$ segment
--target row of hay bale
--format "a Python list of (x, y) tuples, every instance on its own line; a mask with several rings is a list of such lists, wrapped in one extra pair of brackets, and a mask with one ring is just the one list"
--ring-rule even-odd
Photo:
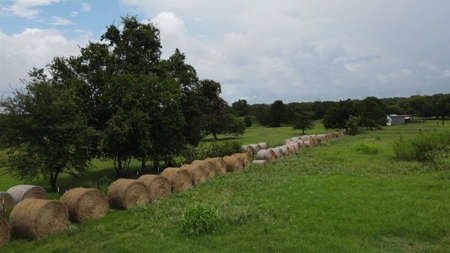
[(12, 210), (9, 219), (9, 223), (4, 219), (0, 217), (0, 246), (7, 242), (11, 237), (16, 238), (37, 239), (43, 236), (65, 230), (71, 222), (81, 222), (102, 217), (107, 213), (109, 208), (124, 209), (153, 202), (154, 200), (167, 198), (174, 192), (181, 192), (187, 190), (193, 185), (198, 185), (215, 176), (239, 170), (250, 165), (250, 156), (245, 153), (237, 153), (223, 158), (211, 158), (195, 161), (177, 168), (166, 168), (161, 175), (143, 175), (138, 179), (118, 179), (110, 185), (107, 196), (97, 189), (75, 188), (64, 193), (60, 200), (48, 200), (45, 190), (38, 186), (22, 185), (2, 194), (5, 204), (1, 206)]
[(264, 165), (273, 160), (299, 152), (302, 148), (311, 148), (320, 144), (321, 143), (325, 143), (333, 139), (343, 137), (343, 132), (339, 131), (327, 134), (307, 135), (295, 137), (285, 140), (285, 144), (281, 146), (270, 148), (267, 142), (245, 145), (241, 148), (247, 153), (256, 155), (255, 160), (251, 163), (259, 165), (259, 164)]

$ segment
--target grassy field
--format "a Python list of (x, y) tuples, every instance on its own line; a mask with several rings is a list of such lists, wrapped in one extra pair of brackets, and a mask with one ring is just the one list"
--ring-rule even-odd
[[(251, 166), (241, 171), (216, 177), (199, 186), (192, 187), (189, 191), (173, 195), (167, 199), (126, 211), (110, 210), (106, 217), (81, 224), (72, 223), (65, 233), (49, 236), (35, 241), (13, 240), (2, 248), (0, 252), (450, 252), (450, 171), (437, 171), (424, 164), (396, 160), (392, 148), (395, 139), (402, 135), (412, 136), (430, 131), (438, 131), (449, 127), (450, 121), (444, 127), (431, 123), (386, 127), (381, 131), (368, 131), (356, 136), (348, 136), (310, 149), (306, 149), (295, 155), (279, 159), (266, 166)], [(216, 223), (212, 234), (190, 235), (181, 229), (186, 211), (201, 205), (205, 204), (217, 211), (220, 220)], [(243, 137), (235, 139), (243, 143), (267, 142), (277, 145), (285, 139), (300, 135), (301, 131), (286, 128), (250, 128)], [(0, 180), (1, 188), (17, 182), (3, 175)], [(326, 133), (324, 129), (318, 127), (306, 133)], [(94, 174), (99, 172), (111, 165), (99, 164)], [(378, 152), (369, 152), (361, 147), (369, 146)], [(71, 178), (62, 178), (62, 184), (70, 182)], [(85, 180), (94, 180), (94, 175)]]

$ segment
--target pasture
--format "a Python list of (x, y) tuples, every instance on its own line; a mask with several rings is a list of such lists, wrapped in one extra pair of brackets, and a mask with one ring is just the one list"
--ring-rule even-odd
[[(45, 237), (35, 241), (13, 240), (1, 248), (1, 252), (450, 252), (450, 171), (434, 169), (425, 163), (401, 161), (395, 158), (392, 145), (399, 135), (411, 136), (449, 128), (450, 121), (443, 127), (434, 121), (427, 123), (391, 126), (379, 131), (367, 131), (356, 136), (346, 136), (290, 156), (278, 159), (265, 166), (251, 166), (240, 171), (215, 177), (184, 192), (172, 194), (169, 198), (125, 211), (110, 209), (105, 217), (80, 224), (72, 223), (65, 232)], [(254, 127), (249, 129), (243, 137), (218, 136), (222, 139), (233, 139), (245, 144), (267, 141), (273, 146), (283, 143), (285, 139), (300, 135), (301, 131), (293, 131), (291, 127), (271, 128)], [(211, 233), (189, 234), (182, 229), (188, 210), (199, 210), (198, 206), (207, 206), (217, 214), (217, 219), (205, 220), (213, 225)], [(59, 180), (62, 188), (92, 184), (107, 171), (114, 173), (110, 163), (96, 161), (94, 170), (81, 180), (64, 176)], [(2, 174), (0, 178), (0, 191), (20, 182)], [(327, 133), (319, 123), (316, 128), (309, 130), (307, 134)], [(137, 161), (130, 174), (131, 178), (140, 166)], [(38, 185), (46, 186), (47, 182), (39, 180)]]

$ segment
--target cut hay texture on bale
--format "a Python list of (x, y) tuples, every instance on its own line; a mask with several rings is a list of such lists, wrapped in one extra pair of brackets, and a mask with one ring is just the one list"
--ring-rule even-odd
[(245, 153), (252, 154), (253, 154), (253, 150), (252, 146), (248, 145), (244, 145), (243, 147), (242, 145), (242, 149)]
[(201, 169), (207, 173), (206, 175), (207, 179), (209, 179), (215, 176), (215, 170), (212, 163), (208, 162), (204, 160), (195, 160), (190, 164), (196, 167), (200, 167), (200, 169)]
[(211, 163), (214, 165), (215, 174), (220, 175), (221, 175), (225, 174), (227, 170), (226, 169), (226, 164), (223, 158), (217, 157), (219, 158), (208, 158), (204, 160)]
[(161, 176), (166, 177), (169, 181), (171, 184), (173, 193), (174, 192), (180, 192), (188, 190), (192, 185), (192, 180), (191, 176), (187, 170), (179, 168), (169, 167), (168, 166), (161, 174)]
[(275, 155), (276, 160), (277, 159), (283, 157), (283, 153), (281, 149), (282, 148), (276, 147), (274, 148), (270, 148), (270, 150), (273, 150)]
[(127, 209), (138, 205), (142, 205), (147, 203), (150, 201), (150, 197), (147, 188), (143, 182), (137, 180), (129, 179), (118, 179), (110, 185), (107, 196), (110, 207), (118, 209)]
[(0, 192), (0, 214), (2, 214), (6, 211), (12, 209), (15, 205), (15, 201), (11, 194), (7, 192)]
[(253, 160), (252, 163), (254, 165), (267, 165), (268, 163), (268, 161), (266, 160)]
[(68, 211), (70, 220), (76, 222), (83, 222), (89, 220), (100, 218), (106, 215), (108, 211), (109, 207), (108, 200), (100, 190), (89, 188), (74, 188), (64, 193), (64, 194), (61, 198), (61, 202), (64, 204)]
[(162, 176), (158, 175), (142, 175), (138, 180), (142, 182), (146, 185), (148, 192), (149, 192), (150, 200), (153, 201), (157, 199), (163, 199), (169, 197), (171, 194), (172, 188), (170, 183), (168, 179)]
[(189, 172), (190, 175), (192, 180), (192, 184), (197, 185), (204, 183), (208, 178), (208, 174), (209, 174), (204, 167), (199, 166), (190, 164), (186, 164), (182, 166), (181, 165), (181, 169), (184, 169)]
[(7, 192), (11, 194), (11, 195), (14, 199), (16, 204), (23, 200), (28, 198), (37, 199), (48, 199), (48, 197), (46, 191), (41, 187), (33, 185), (17, 185), (8, 189)]
[(261, 149), (265, 149), (269, 148), (269, 143), (267, 142), (260, 142), (259, 144), (261, 148)]
[(243, 168), (243, 164), (241, 160), (234, 156), (227, 156), (223, 157), (223, 159), (226, 164), (226, 168), (227, 172), (233, 172), (241, 170)]
[(262, 149), (258, 152), (256, 160), (266, 160), (270, 162), (271, 161), (275, 159), (276, 159), (276, 155), (274, 151), (271, 149)]
[(9, 221), (11, 230), (11, 234), (13, 238), (37, 239), (47, 235), (66, 230), (69, 223), (69, 218), (68, 211), (62, 202), (57, 200), (29, 199), (25, 199), (16, 205), (11, 213)]
[(9, 241), (10, 237), (10, 227), (7, 221), (1, 216), (0, 217), (0, 247), (4, 245)]
[(253, 154), (257, 154), (258, 152), (261, 148), (260, 144), (250, 144), (250, 146), (251, 146), (253, 150)]
[(245, 153), (235, 153), (230, 156), (232, 156), (236, 157), (241, 160), (243, 167), (248, 167), (250, 164), (250, 158), (249, 154)]
[(290, 151), (289, 147), (285, 145), (279, 147), (282, 151), (283, 152), (283, 156), (289, 156), (291, 152)]

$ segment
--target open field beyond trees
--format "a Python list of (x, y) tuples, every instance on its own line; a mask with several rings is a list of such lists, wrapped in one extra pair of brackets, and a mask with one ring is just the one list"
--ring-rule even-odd
[[(1, 248), (1, 252), (450, 252), (450, 170), (436, 170), (427, 164), (414, 161), (401, 161), (395, 158), (393, 144), (400, 135), (407, 137), (450, 128), (449, 124), (436, 126), (436, 121), (426, 123), (385, 127), (380, 131), (368, 131), (355, 136), (346, 136), (310, 149), (305, 149), (295, 155), (275, 160), (265, 166), (251, 166), (238, 172), (217, 176), (185, 192), (173, 194), (168, 198), (151, 204), (124, 211), (111, 209), (105, 217), (80, 224), (72, 223), (65, 232), (45, 237), (35, 241), (13, 240)], [(223, 140), (227, 139), (247, 144), (259, 142), (268, 142), (273, 146), (283, 143), (285, 139), (300, 135), (301, 131), (286, 127), (274, 128), (254, 127), (248, 129), (243, 137), (218, 136)], [(212, 234), (188, 234), (181, 229), (188, 210), (198, 210), (199, 206), (206, 207), (218, 214), (217, 220), (212, 221)], [(94, 185), (97, 179), (116, 176), (110, 162), (95, 161), (95, 169), (79, 180), (62, 175), (59, 184), (62, 189), (73, 187)], [(0, 178), (0, 190), (5, 190), (14, 185), (22, 183), (3, 174)], [(306, 134), (318, 134), (328, 132), (318, 124)], [(128, 177), (134, 178), (140, 168), (137, 160)], [(47, 187), (47, 181), (32, 182)], [(368, 146), (377, 152), (369, 152), (362, 148)]]

